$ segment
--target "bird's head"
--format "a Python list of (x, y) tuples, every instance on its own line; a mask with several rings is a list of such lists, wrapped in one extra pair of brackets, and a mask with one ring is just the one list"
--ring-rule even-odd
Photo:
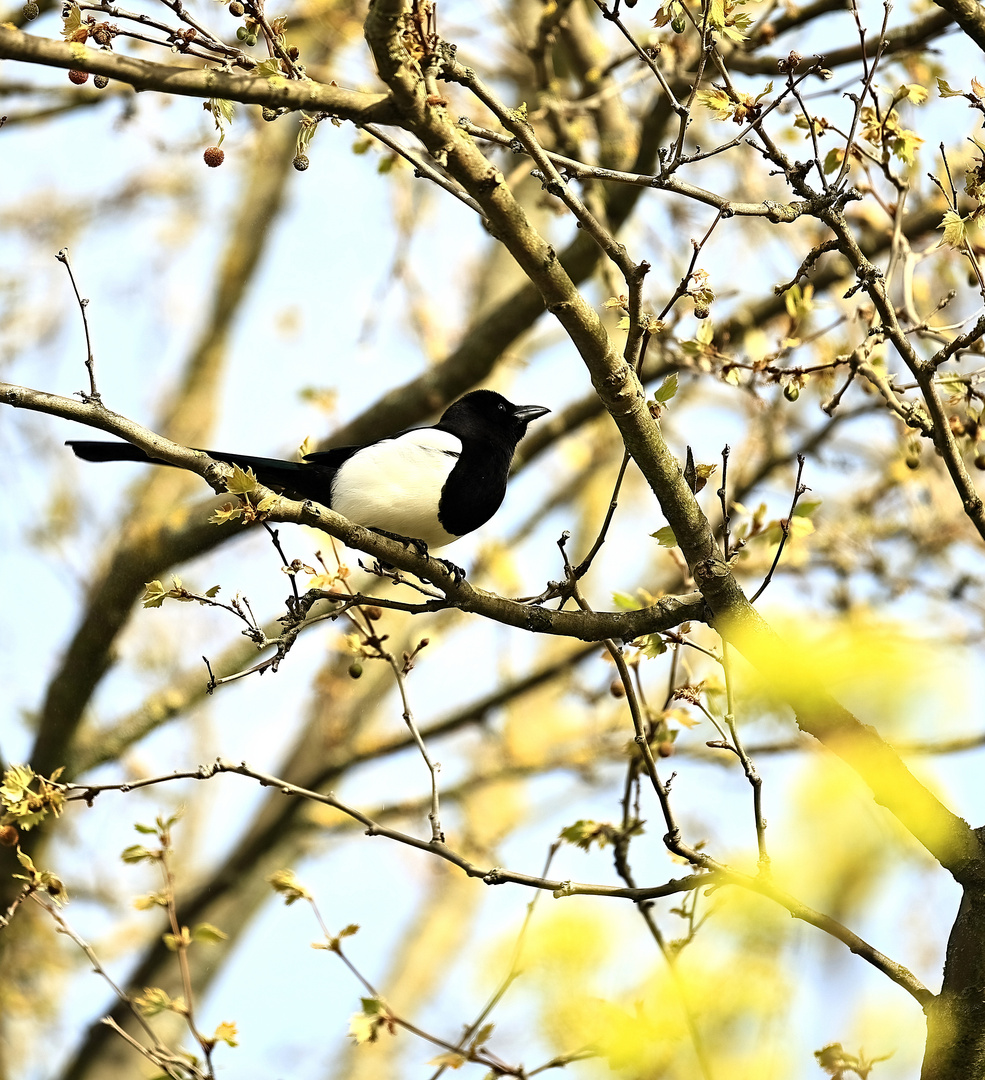
[(511, 451), (523, 437), (531, 421), (550, 412), (548, 408), (537, 406), (516, 406), (494, 390), (481, 389), (470, 392), (451, 405), (441, 417), (440, 426), (461, 437), (485, 437), (506, 443)]

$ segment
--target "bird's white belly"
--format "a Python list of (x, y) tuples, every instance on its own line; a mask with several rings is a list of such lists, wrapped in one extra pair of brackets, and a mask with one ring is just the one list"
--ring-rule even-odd
[(331, 502), (334, 510), (360, 525), (422, 540), (432, 549), (451, 543), (456, 537), (445, 530), (438, 522), (438, 509), (442, 488), (457, 460), (461, 447), (460, 440), (448, 433), (431, 429), (422, 429), (364, 448), (343, 464), (333, 481)]

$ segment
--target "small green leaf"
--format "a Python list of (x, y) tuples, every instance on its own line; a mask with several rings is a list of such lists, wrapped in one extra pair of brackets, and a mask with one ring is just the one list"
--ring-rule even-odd
[(472, 1047), (477, 1048), (487, 1043), (492, 1034), (495, 1026), (492, 1022), (481, 1026), (472, 1041)]
[(232, 494), (246, 494), (255, 489), (257, 485), (258, 481), (251, 469), (242, 470), (238, 465), (234, 465), (233, 476), (226, 481), (226, 489)]
[(154, 853), (142, 845), (132, 845), (123, 850), (120, 856), (123, 862), (130, 864), (135, 864), (144, 861), (152, 860), (156, 857)]
[(252, 71), (252, 74), (269, 80), (275, 77), (283, 75), (280, 66), (280, 61), (275, 57), (271, 57), (259, 63)]
[(456, 1070), (462, 1067), (469, 1060), (466, 1056), (459, 1052), (451, 1051), (446, 1051), (429, 1060), (426, 1064), (431, 1066)]
[(678, 372), (673, 372), (665, 379), (654, 395), (654, 400), (661, 404), (665, 404), (675, 396), (678, 390)]
[(311, 899), (311, 895), (308, 891), (299, 881), (292, 870), (283, 869), (268, 876), (266, 880), (274, 890), (282, 895), (287, 906), (301, 899)]
[(67, 39), (71, 38), (76, 31), (81, 28), (82, 22), (81, 10), (76, 3), (72, 3), (68, 9), (63, 21), (62, 36)]
[(143, 994), (135, 999), (134, 1003), (147, 1018), (166, 1011), (183, 1012), (185, 1008), (183, 998), (172, 999), (168, 993), (161, 988), (153, 987), (146, 987)]
[(942, 243), (955, 248), (963, 248), (967, 235), (967, 228), (965, 220), (954, 210), (949, 209), (943, 216), (941, 224), (943, 228)]
[(669, 526), (665, 526), (654, 533), (649, 535), (658, 540), (659, 545), (666, 548), (672, 548), (678, 546), (676, 538), (672, 528)]
[(666, 643), (659, 634), (652, 634), (647, 637), (643, 650), (644, 655), (650, 658), (654, 658), (665, 653), (668, 647)]
[(807, 517), (811, 517), (822, 504), (823, 500), (819, 497), (803, 499), (798, 502), (794, 512), (794, 516)]
[(149, 910), (155, 907), (167, 907), (167, 898), (158, 893), (152, 893), (137, 897), (133, 901), (134, 908), (139, 911)]
[(223, 1042), (232, 1047), (238, 1046), (238, 1035), (236, 1023), (224, 1022), (218, 1025), (212, 1037), (214, 1043)]
[(614, 840), (617, 830), (613, 825), (586, 819), (581, 819), (561, 830), (559, 835), (562, 840), (587, 851), (594, 843), (601, 849)]
[(143, 608), (154, 608), (162, 606), (165, 598), (167, 597), (169, 590), (165, 589), (160, 580), (157, 579), (145, 584), (145, 593), (142, 599)]
[(825, 157), (823, 165), (824, 173), (828, 175), (834, 172), (841, 167), (845, 154), (844, 150), (839, 147), (834, 147), (829, 151)]
[(191, 930), (191, 937), (193, 941), (212, 944), (228, 939), (228, 934), (213, 925), (209, 923), (199, 923)]

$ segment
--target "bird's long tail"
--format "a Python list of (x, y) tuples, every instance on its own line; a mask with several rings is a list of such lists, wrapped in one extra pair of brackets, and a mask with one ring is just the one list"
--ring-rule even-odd
[[(312, 467), (303, 463), (235, 453), (205, 450), (210, 457), (251, 470), (262, 484), (284, 490), (301, 498), (312, 498), (324, 503), (327, 497), (330, 478), (334, 470)], [(73, 440), (66, 443), (80, 459), (92, 462), (130, 461), (169, 466), (171, 463), (151, 456), (133, 445), (123, 442)]]

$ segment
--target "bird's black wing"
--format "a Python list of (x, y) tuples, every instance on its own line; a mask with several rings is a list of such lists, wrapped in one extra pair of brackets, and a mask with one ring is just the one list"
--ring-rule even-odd
[(304, 456), (304, 462), (336, 470), (346, 461), (368, 445), (373, 444), (358, 444), (338, 447), (323, 451), (317, 451)]

